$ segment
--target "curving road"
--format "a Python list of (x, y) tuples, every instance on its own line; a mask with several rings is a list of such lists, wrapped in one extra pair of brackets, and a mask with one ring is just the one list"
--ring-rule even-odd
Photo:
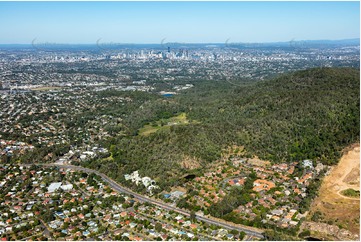
[[(37, 164), (35, 165), (51, 166), (55, 166), (61, 168), (76, 170), (81, 171), (88, 173), (94, 173), (102, 177), (102, 179), (108, 183), (115, 190), (121, 193), (126, 193), (124, 194), (133, 195), (137, 199), (144, 202), (148, 202), (164, 209), (169, 210), (175, 211), (186, 216), (190, 216), (190, 212), (187, 211), (156, 200), (150, 198), (144, 195), (139, 194), (132, 191), (120, 185), (104, 174), (92, 169), (82, 167), (78, 166), (61, 164)], [(259, 229), (246, 228), (239, 226), (233, 225), (223, 222), (210, 218), (196, 215), (196, 219), (200, 221), (207, 222), (207, 223), (216, 225), (227, 229), (241, 231), (245, 232), (247, 235), (261, 239), (265, 238), (264, 237)]]

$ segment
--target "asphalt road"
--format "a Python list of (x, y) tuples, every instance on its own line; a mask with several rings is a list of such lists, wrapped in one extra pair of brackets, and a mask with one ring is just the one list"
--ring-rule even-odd
[[(126, 193), (124, 194), (133, 195), (137, 199), (144, 202), (148, 202), (164, 209), (169, 210), (175, 211), (186, 216), (190, 216), (190, 212), (183, 209), (178, 208), (162, 202), (157, 201), (146, 196), (134, 192), (126, 188), (121, 186), (110, 178), (106, 176), (106, 175), (95, 170), (78, 166), (69, 165), (55, 164), (38, 164), (36, 165), (55, 166), (62, 168), (75, 170), (82, 171), (88, 173), (94, 173), (102, 177), (104, 181), (105, 181), (115, 190), (121, 193)], [(265, 238), (261, 233), (255, 230), (244, 228), (239, 226), (235, 226), (210, 218), (196, 215), (197, 220), (220, 226), (227, 229), (231, 230), (244, 231), (247, 235), (261, 239)]]

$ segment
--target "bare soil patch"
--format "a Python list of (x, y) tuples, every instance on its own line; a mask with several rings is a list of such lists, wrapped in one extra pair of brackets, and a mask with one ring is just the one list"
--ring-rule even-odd
[(195, 169), (200, 167), (201, 165), (199, 160), (194, 157), (194, 158), (188, 156), (184, 156), (182, 161), (180, 163), (181, 167), (187, 169)]
[(254, 165), (252, 166), (257, 166), (264, 167), (269, 166), (271, 163), (269, 161), (265, 161), (260, 159), (256, 156), (255, 157), (247, 160), (248, 163)]
[(343, 196), (341, 192), (342, 191), (350, 188), (359, 191), (360, 189), (360, 144), (355, 144), (346, 150), (339, 163), (337, 166), (333, 167), (329, 175), (325, 177), (320, 188), (319, 195), (312, 204), (310, 214), (312, 214), (318, 211), (324, 215), (323, 222), (332, 221), (332, 223), (359, 235), (360, 233), (360, 198), (354, 198)]
[(353, 168), (349, 174), (344, 178), (343, 182), (353, 185), (354, 184), (356, 184), (360, 182), (360, 169), (359, 167), (357, 168)]

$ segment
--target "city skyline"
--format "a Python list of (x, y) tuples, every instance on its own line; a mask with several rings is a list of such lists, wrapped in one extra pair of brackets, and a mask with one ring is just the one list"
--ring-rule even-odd
[(39, 43), (93, 44), (100, 39), (104, 43), (158, 44), (164, 41), (170, 43), (224, 43), (228, 40), (233, 43), (242, 42), (246, 43), (285, 42), (293, 40), (335, 40), (359, 38), (360, 33), (359, 12), (359, 2), (0, 2), (0, 28), (2, 32), (0, 39), (0, 44), (30, 44), (35, 40)]

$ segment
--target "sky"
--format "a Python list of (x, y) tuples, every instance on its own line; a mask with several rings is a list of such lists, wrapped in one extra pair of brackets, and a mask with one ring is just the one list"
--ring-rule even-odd
[(259, 42), (272, 42), (296, 40), (331, 40), (359, 38), (360, 34), (360, 2), (354, 2), (0, 2), (0, 44), (30, 44), (35, 40), (40, 43), (73, 44), (93, 44), (99, 41), (106, 43), (151, 43), (158, 44), (162, 41), (180, 43), (203, 43), (246, 42), (252, 43)]

